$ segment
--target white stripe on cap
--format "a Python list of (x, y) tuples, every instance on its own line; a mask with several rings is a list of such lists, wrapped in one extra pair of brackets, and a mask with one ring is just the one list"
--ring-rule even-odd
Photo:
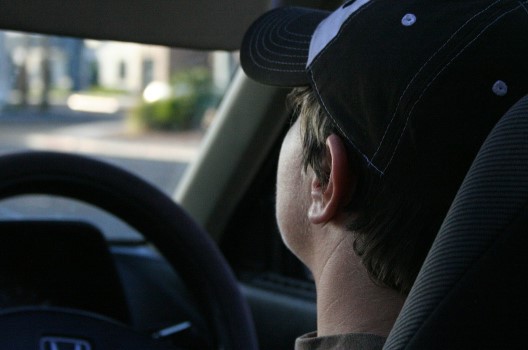
[(347, 6), (348, 2), (335, 11), (319, 24), (314, 33), (311, 40), (308, 59), (306, 67), (309, 67), (313, 60), (328, 44), (338, 33), (344, 22), (355, 12), (361, 7), (371, 0), (357, 0)]

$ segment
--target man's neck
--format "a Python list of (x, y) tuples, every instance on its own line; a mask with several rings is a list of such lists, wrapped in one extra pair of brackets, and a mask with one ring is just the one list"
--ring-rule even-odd
[[(318, 336), (348, 333), (368, 333), (387, 337), (403, 304), (405, 297), (391, 289), (379, 286), (372, 281), (353, 249), (353, 237), (349, 231), (342, 234), (334, 232), (327, 233), (323, 249), (319, 249), (317, 255), (313, 257), (312, 271), (314, 275), (317, 290)], [(328, 238), (335, 238), (329, 243)]]

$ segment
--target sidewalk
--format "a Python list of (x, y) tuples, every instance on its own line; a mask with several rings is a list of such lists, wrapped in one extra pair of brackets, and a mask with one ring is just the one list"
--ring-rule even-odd
[(75, 112), (64, 106), (54, 106), (48, 110), (43, 112), (32, 108), (22, 110), (14, 109), (4, 111), (0, 113), (0, 136), (5, 140), (10, 139), (21, 147), (37, 150), (45, 150), (127, 158), (135, 158), (175, 162), (188, 162), (196, 157), (203, 134), (203, 131), (161, 132), (147, 132), (139, 134), (133, 134), (128, 131), (125, 118), (121, 112), (112, 115)]

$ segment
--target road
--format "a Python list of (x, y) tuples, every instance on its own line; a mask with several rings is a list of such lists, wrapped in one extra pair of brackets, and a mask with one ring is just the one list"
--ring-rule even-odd
[[(188, 164), (196, 155), (201, 137), (201, 133), (191, 132), (177, 134), (147, 133), (133, 135), (127, 132), (127, 124), (121, 112), (111, 115), (75, 112), (69, 110), (65, 107), (57, 108), (43, 113), (32, 110), (16, 110), (0, 112), (0, 154), (26, 150), (46, 150), (87, 155), (121, 167), (143, 178), (167, 194), (172, 195)], [(129, 237), (130, 229), (107, 215), (86, 205), (65, 200), (39, 196), (33, 196), (29, 198), (4, 201), (0, 204), (0, 218), (16, 218), (28, 215), (33, 217), (50, 216), (50, 208), (54, 209), (52, 215), (60, 217), (88, 217), (102, 224), (104, 232), (111, 238)]]

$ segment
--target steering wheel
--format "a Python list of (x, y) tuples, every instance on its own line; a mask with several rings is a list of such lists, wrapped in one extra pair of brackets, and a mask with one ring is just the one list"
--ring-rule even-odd
[[(213, 331), (217, 348), (236, 349), (257, 349), (255, 332), (247, 303), (241, 294), (234, 275), (215, 244), (204, 230), (197, 225), (184, 210), (159, 190), (133, 174), (105, 163), (82, 156), (48, 152), (25, 152), (0, 156), (0, 199), (26, 194), (41, 194), (62, 196), (83, 201), (98, 207), (116, 216), (143, 234), (148, 241), (152, 243), (179, 274), (202, 309), (202, 313)], [(165, 349), (164, 345), (117, 322), (81, 311), (56, 309), (42, 310), (24, 308), (0, 314), (0, 348), (46, 349), (44, 342), (66, 342), (70, 339), (84, 339), (74, 345), (82, 349), (126, 349), (130, 350)], [(41, 337), (45, 333), (56, 337), (49, 341)]]

